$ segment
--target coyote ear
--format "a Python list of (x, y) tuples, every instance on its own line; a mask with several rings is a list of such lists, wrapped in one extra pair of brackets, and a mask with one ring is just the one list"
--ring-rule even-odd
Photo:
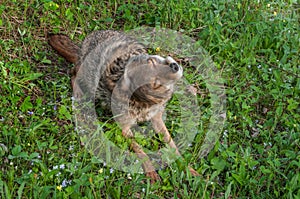
[(160, 80), (158, 79), (154, 79), (156, 80), (152, 83), (154, 84), (152, 85), (154, 89), (160, 87), (162, 84)]
[(122, 87), (123, 90), (127, 90), (131, 87), (130, 86), (131, 81), (126, 72), (126, 70), (123, 76)]

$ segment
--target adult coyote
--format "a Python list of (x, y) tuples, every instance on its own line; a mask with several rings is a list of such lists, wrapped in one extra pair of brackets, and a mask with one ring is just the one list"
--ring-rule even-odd
[[(176, 82), (182, 77), (183, 71), (182, 67), (171, 57), (164, 58), (157, 55), (148, 55), (145, 47), (134, 39), (120, 32), (108, 30), (106, 31), (96, 31), (87, 36), (80, 47), (74, 44), (68, 36), (61, 34), (49, 34), (49, 44), (61, 55), (70, 62), (75, 64), (74, 73), (72, 79), (72, 84), (73, 90), (79, 90), (81, 94), (86, 90), (94, 90), (96, 98), (104, 108), (111, 108), (112, 104), (117, 107), (125, 108), (125, 110), (119, 110), (121, 114), (116, 118), (122, 129), (123, 136), (127, 138), (135, 138), (130, 128), (138, 122), (151, 121), (154, 129), (157, 133), (163, 134), (164, 140), (170, 147), (175, 149), (177, 155), (181, 156), (167, 129), (162, 119), (162, 115), (166, 104), (173, 94), (173, 88)], [(151, 183), (160, 179), (148, 156), (136, 142), (132, 139), (131, 146), (133, 150), (143, 162), (142, 166), (147, 176), (151, 177)], [(199, 175), (195, 170), (189, 167), (191, 174), (195, 176)], [(93, 63), (103, 63), (101, 64), (86, 64), (93, 56)], [(94, 79), (100, 79), (95, 89)], [(78, 86), (77, 81), (82, 82), (82, 85)], [(78, 76), (80, 74), (79, 80), (74, 81)], [(114, 93), (114, 100), (111, 99)]]

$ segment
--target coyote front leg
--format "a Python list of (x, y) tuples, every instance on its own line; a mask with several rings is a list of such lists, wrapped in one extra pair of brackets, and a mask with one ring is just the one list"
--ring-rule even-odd
[(131, 147), (136, 154), (139, 160), (142, 161), (142, 165), (143, 169), (147, 176), (151, 178), (151, 183), (153, 183), (157, 181), (160, 181), (160, 177), (159, 176), (155, 170), (155, 168), (151, 162), (148, 156), (142, 149), (138, 143), (133, 139), (133, 134), (130, 129), (131, 128), (127, 126), (122, 128), (122, 135), (126, 138), (131, 139), (132, 137), (131, 143)]
[[(158, 112), (151, 120), (151, 122), (156, 133), (160, 133), (163, 134), (164, 138), (164, 142), (168, 144), (171, 148), (175, 149), (176, 154), (181, 157), (181, 155), (178, 149), (169, 132), (166, 127), (164, 122), (163, 121), (162, 116), (163, 112)], [(194, 176), (199, 176), (200, 174), (196, 171), (193, 168), (189, 167), (190, 173)]]

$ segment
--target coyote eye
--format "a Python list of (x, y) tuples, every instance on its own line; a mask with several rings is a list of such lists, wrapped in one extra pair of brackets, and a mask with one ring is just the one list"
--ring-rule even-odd
[(153, 58), (148, 58), (147, 63), (148, 61), (148, 64), (152, 65), (150, 66), (155, 66), (157, 64), (157, 60), (156, 60)]

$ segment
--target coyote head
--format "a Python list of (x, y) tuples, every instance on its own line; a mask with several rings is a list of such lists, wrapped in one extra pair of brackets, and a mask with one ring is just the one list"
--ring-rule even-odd
[(182, 67), (172, 58), (168, 56), (169, 57), (164, 58), (160, 56), (156, 55), (139, 55), (131, 58), (125, 68), (124, 76), (121, 80), (121, 86), (123, 91), (127, 91), (130, 95), (130, 98), (137, 101), (142, 102), (148, 103), (150, 105), (159, 104), (157, 103), (165, 102), (170, 99), (173, 92), (173, 88), (176, 81), (182, 77), (183, 71)]

